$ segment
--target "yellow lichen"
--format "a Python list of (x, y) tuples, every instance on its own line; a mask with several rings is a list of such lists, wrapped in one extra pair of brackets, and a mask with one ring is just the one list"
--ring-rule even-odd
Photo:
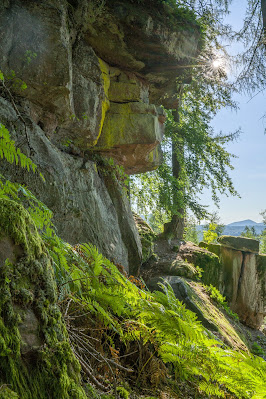
[(108, 97), (108, 93), (110, 85), (109, 67), (108, 66), (104, 61), (99, 58), (98, 58), (101, 71), (101, 77), (103, 82), (104, 94), (104, 98), (102, 102), (102, 105), (101, 118), (99, 130), (97, 138), (94, 140), (93, 145), (96, 145), (101, 134), (105, 118), (106, 113), (110, 107), (110, 103)]

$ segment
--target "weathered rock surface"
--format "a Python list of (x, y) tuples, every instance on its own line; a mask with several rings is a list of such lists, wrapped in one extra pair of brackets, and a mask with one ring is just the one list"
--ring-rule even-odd
[(163, 122), (160, 121), (159, 116), (165, 119), (163, 111), (157, 110), (155, 106), (137, 102), (132, 102), (124, 104), (112, 103), (105, 119), (102, 133), (95, 148), (105, 154), (116, 159), (120, 165), (123, 165), (127, 174), (132, 174), (139, 173), (154, 169), (160, 164), (161, 159), (159, 149), (158, 154), (155, 158), (150, 160), (150, 155), (155, 148), (162, 140), (164, 129)]
[(232, 248), (236, 250), (240, 250), (241, 251), (259, 253), (259, 240), (243, 237), (226, 236), (222, 236), (217, 239), (217, 240), (221, 245)]
[(27, 185), (54, 213), (54, 221), (62, 238), (70, 242), (91, 241), (108, 257), (121, 264), (128, 270), (137, 273), (141, 251), (140, 243), (126, 196), (99, 171), (92, 159), (92, 154), (102, 154), (113, 157), (128, 173), (133, 174), (155, 169), (161, 162), (160, 142), (162, 138), (165, 115), (158, 105), (169, 103), (173, 107), (172, 93), (176, 91), (176, 76), (182, 71), (182, 67), (197, 55), (200, 41), (200, 32), (192, 16), (187, 23), (182, 15), (170, 15), (165, 6), (151, 3), (148, 8), (130, 1), (106, 1), (104, 5), (96, 1), (34, 0), (8, 0), (0, 4), (0, 68), (4, 72), (6, 85), (15, 97), (11, 97), (7, 90), (2, 91), (0, 122), (5, 124), (22, 150), (33, 158), (46, 180), (45, 185), (36, 178), (10, 167), (2, 167), (7, 177), (16, 177), (19, 182)]
[(135, 223), (138, 230), (141, 242), (142, 248), (142, 263), (144, 263), (150, 259), (154, 254), (154, 244), (155, 234), (151, 227), (138, 215), (135, 213), (133, 214)]
[(203, 243), (209, 250), (214, 252), (219, 256), (220, 266), (219, 278), (211, 281), (226, 297), (231, 309), (238, 314), (241, 321), (253, 328), (259, 328), (261, 325), (266, 314), (266, 299), (265, 295), (266, 289), (266, 256), (258, 253), (258, 241), (239, 237), (224, 236), (219, 239), (220, 244), (211, 244), (207, 246)]
[[(147, 11), (146, 7), (133, 5), (130, 1), (120, 2), (107, 1), (105, 7), (94, 1), (83, 0), (70, 5), (67, 1), (53, 0), (36, 2), (32, 0), (23, 1), (17, 0), (12, 2), (6, 2), (0, 11), (1, 26), (0, 31), (0, 64), (7, 77), (14, 74), (11, 80), (19, 93), (30, 100), (29, 109), (32, 117), (56, 143), (72, 142), (83, 151), (96, 145), (104, 128), (104, 133), (100, 146), (113, 151), (109, 153), (131, 173), (153, 169), (159, 165), (160, 157), (155, 160), (151, 153), (161, 140), (162, 124), (164, 120), (154, 107), (147, 109), (149, 101), (149, 92), (153, 92), (151, 101), (160, 106), (168, 94), (176, 91), (176, 77), (182, 70), (181, 66), (197, 55), (199, 43), (199, 31), (196, 23), (183, 21), (181, 30), (179, 19), (169, 27), (163, 19), (164, 8), (158, 11), (156, 6)], [(24, 91), (19, 90), (19, 79), (26, 81), (28, 88)], [(126, 121), (121, 132), (126, 109), (131, 111), (131, 119)], [(134, 161), (126, 160), (133, 149), (135, 145)], [(126, 103), (125, 107), (119, 107), (118, 103)], [(127, 155), (123, 158), (124, 149)]]
[[(164, 240), (157, 240), (154, 251), (156, 256), (150, 259), (141, 269), (141, 273), (148, 286), (155, 286), (161, 277), (165, 278), (170, 282), (175, 284), (173, 287), (178, 298), (180, 299), (182, 295), (186, 296), (182, 290), (178, 293), (177, 288), (182, 285), (178, 277), (190, 280), (200, 280), (207, 285), (212, 285), (217, 288), (226, 299), (232, 311), (238, 314), (240, 320), (248, 326), (257, 329), (261, 326), (266, 313), (266, 255), (260, 255), (250, 251), (240, 251), (221, 244), (212, 244), (200, 243), (201, 248), (192, 243), (175, 240), (170, 241)], [(237, 241), (238, 236), (233, 238), (237, 240), (231, 240), (235, 246), (244, 247), (248, 246), (240, 237), (238, 245)], [(190, 309), (196, 312), (190, 305)]]
[(264, 269), (264, 276), (259, 274), (258, 266), (259, 262), (263, 263), (266, 256), (253, 254), (249, 252), (239, 251), (226, 247), (221, 246), (221, 253), (220, 257), (222, 268), (222, 283), (220, 288), (222, 293), (226, 296), (231, 309), (238, 314), (241, 321), (253, 328), (259, 328), (261, 325), (266, 314), (265, 285), (266, 277), (265, 266)]
[[(98, 247), (101, 252), (116, 262), (122, 264), (129, 273), (137, 273), (141, 260), (141, 246), (128, 201), (126, 195), (114, 178), (108, 175), (102, 179), (95, 163), (91, 161), (84, 162), (83, 158), (71, 155), (59, 150), (56, 146), (52, 145), (39, 126), (32, 122), (28, 134), (33, 152), (32, 159), (39, 167), (45, 178), (45, 183), (37, 174), (34, 175), (14, 166), (4, 165), (2, 170), (7, 178), (13, 179), (16, 175), (16, 181), (27, 185), (54, 213), (54, 222), (61, 237), (68, 242), (72, 244), (89, 241)], [(17, 120), (17, 116), (9, 103), (1, 98), (0, 118), (19, 139), (19, 134), (25, 128), (17, 122), (17, 131), (13, 132), (13, 123)], [(27, 142), (19, 147), (27, 152)]]
[(154, 253), (152, 257), (148, 259), (146, 263), (142, 265), (140, 273), (146, 282), (155, 277), (158, 278), (166, 276), (179, 276), (188, 278), (193, 279), (198, 279), (199, 273), (195, 266), (180, 255), (180, 249), (182, 245), (179, 240), (172, 240), (170, 244), (167, 240), (160, 239), (155, 241), (153, 249)]

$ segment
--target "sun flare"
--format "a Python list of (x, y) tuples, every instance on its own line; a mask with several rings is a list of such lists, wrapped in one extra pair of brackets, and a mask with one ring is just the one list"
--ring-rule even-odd
[(214, 69), (218, 69), (218, 68), (222, 67), (223, 63), (222, 59), (215, 59), (214, 61), (213, 59), (212, 66)]

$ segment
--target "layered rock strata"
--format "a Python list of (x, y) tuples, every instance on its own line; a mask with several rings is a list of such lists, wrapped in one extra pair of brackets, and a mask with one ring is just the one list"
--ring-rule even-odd
[(38, 2), (31, 0), (6, 0), (0, 4), (0, 68), (4, 73), (6, 90), (1, 89), (1, 123), (5, 124), (22, 150), (31, 156), (45, 177), (45, 185), (35, 177), (30, 177), (13, 168), (4, 168), (5, 175), (10, 178), (16, 174), (16, 180), (27, 185), (53, 211), (58, 232), (68, 242), (89, 241), (96, 245), (106, 256), (121, 264), (131, 273), (137, 274), (141, 259), (141, 245), (126, 195), (117, 182), (112, 183), (112, 173), (103, 175), (95, 162), (94, 153), (111, 157), (130, 174), (143, 172), (157, 168), (161, 159), (160, 142), (162, 138), (165, 115), (159, 105), (175, 106), (176, 78), (184, 68), (198, 53), (200, 32), (193, 16), (187, 21), (181, 12), (171, 15), (160, 2), (146, 7), (128, 1), (79, 1), (51, 0)]

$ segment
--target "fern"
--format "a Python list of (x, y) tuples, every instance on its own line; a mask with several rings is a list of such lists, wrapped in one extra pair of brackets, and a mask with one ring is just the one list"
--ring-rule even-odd
[[(172, 364), (173, 377), (183, 378), (198, 383), (199, 390), (210, 396), (225, 397), (226, 390), (240, 398), (265, 399), (266, 385), (265, 381), (266, 369), (266, 362), (260, 358), (226, 348), (223, 343), (211, 336), (198, 320), (195, 314), (187, 309), (184, 304), (177, 300), (169, 283), (160, 283), (161, 292), (150, 293), (139, 288), (118, 271), (117, 267), (103, 256), (93, 245), (86, 243), (73, 247), (61, 240), (56, 234), (52, 221), (52, 212), (43, 204), (25, 187), (11, 182), (0, 175), (0, 198), (10, 198), (26, 207), (34, 220), (46, 244), (52, 260), (58, 287), (60, 303), (71, 303), (74, 309), (80, 309), (83, 318), (101, 322), (101, 332), (105, 328), (105, 341), (115, 349), (114, 344), (118, 339), (114, 340), (110, 335), (110, 331), (125, 344), (136, 341), (151, 348), (150, 355), (137, 373), (139, 381), (145, 381), (143, 374), (148, 364), (154, 375), (151, 379), (156, 387), (166, 374), (158, 372), (161, 361)], [(36, 165), (16, 148), (6, 128), (0, 123), (0, 156), (8, 162), (17, 164), (29, 170), (36, 170)], [(71, 328), (71, 316), (68, 320), (68, 328)]]
[(26, 168), (29, 172), (30, 168), (34, 173), (37, 167), (36, 166), (31, 159), (21, 152), (19, 148), (16, 148), (15, 144), (13, 140), (11, 140), (9, 132), (6, 128), (1, 122), (0, 124), (0, 156), (3, 160), (3, 158), (8, 162), (12, 164), (14, 163), (17, 165), (19, 164), (22, 168)]

